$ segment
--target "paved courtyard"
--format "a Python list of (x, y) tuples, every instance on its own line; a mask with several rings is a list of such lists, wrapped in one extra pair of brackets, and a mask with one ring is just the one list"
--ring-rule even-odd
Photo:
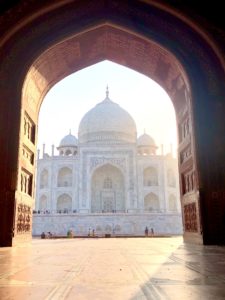
[(193, 300), (202, 299), (225, 299), (225, 247), (188, 245), (182, 243), (182, 237), (173, 238), (101, 238), (66, 239), (46, 240), (34, 239), (30, 245), (25, 245), (15, 248), (0, 248), (0, 300), (24, 299), (33, 300), (60, 300), (65, 299), (72, 300), (89, 299), (93, 300), (110, 299), (116, 300), (153, 299), (177, 299), (182, 300), (189, 299)]

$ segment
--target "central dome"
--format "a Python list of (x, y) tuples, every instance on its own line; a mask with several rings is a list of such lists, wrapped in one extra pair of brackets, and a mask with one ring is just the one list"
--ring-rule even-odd
[(133, 119), (130, 114), (113, 101), (108, 98), (108, 89), (106, 92), (106, 98), (85, 114), (79, 125), (78, 138), (79, 136), (79, 143), (88, 143), (92, 142), (99, 143), (108, 143), (112, 144), (125, 143), (136, 143), (136, 125)]

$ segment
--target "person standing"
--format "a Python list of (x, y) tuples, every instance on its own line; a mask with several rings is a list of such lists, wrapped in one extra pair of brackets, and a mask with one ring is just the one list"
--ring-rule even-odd
[(155, 229), (151, 228), (151, 234), (152, 238), (154, 235), (154, 230)]
[(148, 227), (146, 225), (145, 232), (145, 236), (148, 236)]

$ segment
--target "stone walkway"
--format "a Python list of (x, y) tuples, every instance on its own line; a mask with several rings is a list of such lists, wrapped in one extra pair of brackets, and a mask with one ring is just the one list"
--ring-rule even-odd
[(0, 300), (43, 300), (61, 300), (65, 299), (72, 300), (88, 299), (93, 300), (159, 299), (184, 300), (188, 299), (195, 300), (204, 300), (211, 299), (216, 300), (225, 299), (225, 247), (188, 245), (182, 244), (182, 238), (110, 238), (41, 240), (36, 239), (29, 245), (25, 245), (15, 248), (0, 248)]

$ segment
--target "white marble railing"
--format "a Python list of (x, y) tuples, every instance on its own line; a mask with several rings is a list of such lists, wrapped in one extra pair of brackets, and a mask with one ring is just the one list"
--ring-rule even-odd
[[(80, 214), (79, 211), (75, 210), (33, 210), (33, 214), (40, 215), (53, 215), (72, 214)], [(158, 210), (136, 210), (135, 213), (147, 214), (164, 214), (175, 213), (179, 213), (179, 211), (175, 210), (169, 210), (162, 209)], [(104, 211), (99, 211), (101, 210), (87, 213), (88, 214), (121, 214), (119, 213), (127, 214), (134, 213), (133, 211), (131, 212), (128, 211), (130, 210), (122, 210)], [(83, 213), (82, 214), (83, 216)]]

